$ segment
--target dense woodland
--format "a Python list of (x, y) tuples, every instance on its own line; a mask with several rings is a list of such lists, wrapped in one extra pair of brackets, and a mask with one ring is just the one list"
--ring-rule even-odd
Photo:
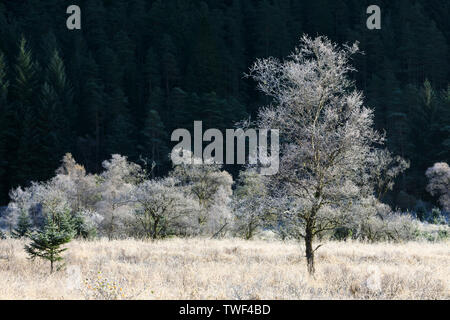
[[(68, 152), (91, 173), (100, 172), (102, 162), (116, 152), (144, 165), (156, 162), (155, 175), (164, 175), (171, 167), (168, 155), (171, 148), (170, 135), (175, 128), (192, 128), (194, 120), (202, 120), (204, 128), (233, 128), (235, 122), (256, 115), (258, 108), (271, 102), (256, 90), (255, 82), (243, 76), (256, 58), (288, 56), (304, 32), (312, 36), (323, 35), (338, 43), (359, 41), (364, 55), (358, 55), (352, 63), (358, 72), (353, 74), (358, 88), (364, 92), (366, 105), (375, 108), (375, 122), (377, 129), (386, 131), (388, 149), (411, 161), (411, 166), (398, 180), (394, 191), (384, 200), (403, 209), (413, 209), (425, 202), (434, 204), (435, 200), (425, 191), (426, 181), (425, 171), (435, 163), (450, 160), (450, 51), (450, 2), (438, 0), (411, 0), (377, 1), (382, 11), (382, 30), (367, 30), (366, 25), (366, 9), (373, 1), (349, 0), (324, 0), (306, 1), (284, 0), (169, 0), (161, 1), (139, 0), (89, 0), (85, 1), (37, 0), (0, 0), (0, 203), (6, 204), (9, 190), (13, 187), (47, 179), (53, 175), (63, 155)], [(66, 7), (71, 4), (79, 4), (82, 12), (82, 30), (69, 31), (66, 27)], [(226, 169), (236, 176), (239, 168), (235, 166)]]

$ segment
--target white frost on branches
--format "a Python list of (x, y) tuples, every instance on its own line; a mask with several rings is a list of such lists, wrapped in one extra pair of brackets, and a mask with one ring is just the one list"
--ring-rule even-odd
[(426, 190), (433, 196), (439, 196), (439, 201), (444, 211), (450, 211), (450, 168), (448, 164), (444, 162), (434, 163), (434, 166), (427, 169), (426, 175), (429, 180)]
[(314, 250), (311, 243), (315, 236), (327, 230), (331, 230), (345, 223), (354, 203), (362, 198), (371, 196), (374, 192), (377, 179), (373, 179), (374, 173), (370, 170), (374, 165), (379, 166), (377, 172), (385, 172), (385, 164), (375, 149), (384, 143), (384, 137), (373, 129), (373, 110), (363, 105), (363, 94), (356, 89), (348, 74), (353, 69), (349, 63), (352, 55), (358, 52), (358, 44), (340, 47), (324, 37), (310, 38), (304, 35), (299, 46), (284, 62), (271, 58), (257, 60), (250, 70), (250, 74), (258, 83), (258, 88), (267, 95), (273, 98), (273, 105), (262, 109), (258, 114), (259, 128), (275, 128), (280, 130), (281, 152), (279, 173), (271, 177), (269, 184), (273, 191), (285, 205), (282, 211), (282, 219), (288, 230), (305, 240), (309, 272), (314, 274)]

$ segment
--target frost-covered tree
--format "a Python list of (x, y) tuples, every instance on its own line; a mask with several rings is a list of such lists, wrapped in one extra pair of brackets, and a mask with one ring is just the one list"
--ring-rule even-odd
[(18, 224), (18, 218), (21, 214), (25, 212), (29, 214), (30, 219), (33, 226), (37, 226), (43, 221), (42, 214), (42, 206), (40, 200), (42, 197), (42, 188), (40, 184), (32, 181), (31, 186), (25, 188), (19, 187), (10, 191), (9, 195), (11, 200), (9, 204), (4, 218), (11, 229)]
[(393, 156), (389, 150), (385, 149), (375, 149), (371, 155), (368, 171), (361, 173), (363, 174), (367, 174), (367, 178), (370, 182), (370, 185), (373, 185), (375, 189), (375, 194), (378, 200), (381, 200), (386, 193), (387, 192), (393, 189), (395, 178), (410, 167), (410, 162), (399, 156)]
[(448, 164), (444, 162), (434, 163), (434, 166), (427, 169), (426, 175), (429, 180), (426, 190), (433, 196), (438, 196), (440, 200), (438, 200), (444, 211), (450, 211), (450, 168)]
[(91, 212), (99, 198), (97, 187), (96, 177), (92, 175), (86, 174), (85, 169), (76, 163), (70, 154), (66, 154), (63, 159), (61, 167), (56, 171), (56, 176), (47, 181), (41, 182), (32, 182), (30, 187), (24, 188), (19, 187), (10, 192), (10, 196), (11, 200), (8, 206), (8, 214), (6, 220), (12, 223), (18, 227), (19, 217), (23, 214), (28, 214), (33, 226), (39, 228), (45, 221), (47, 215), (54, 217), (62, 215), (66, 215), (71, 224), (77, 225), (75, 227), (77, 235), (87, 235), (86, 231), (92, 229), (93, 221), (90, 221), (93, 215), (86, 215), (85, 212)]
[(195, 158), (191, 152), (183, 150), (183, 161), (174, 167), (173, 171), (170, 172), (170, 176), (175, 178), (179, 181), (179, 185), (183, 187), (184, 191), (188, 196), (193, 198), (198, 202), (200, 209), (198, 212), (198, 222), (200, 226), (206, 228), (205, 232), (216, 234), (219, 230), (223, 232), (223, 227), (228, 224), (231, 217), (230, 203), (232, 192), (233, 178), (228, 172), (222, 169), (222, 165), (211, 163), (207, 160), (203, 162)]
[(349, 63), (351, 56), (358, 52), (358, 44), (340, 47), (323, 37), (311, 38), (304, 36), (301, 40), (301, 45), (284, 62), (271, 58), (257, 60), (250, 70), (250, 74), (258, 83), (258, 88), (273, 99), (273, 105), (263, 108), (258, 115), (259, 128), (280, 129), (280, 173), (271, 177), (269, 185), (280, 199), (286, 198), (282, 215), (288, 217), (288, 223), (294, 223), (286, 229), (291, 230), (297, 237), (304, 239), (308, 270), (310, 274), (314, 274), (314, 254), (313, 241), (316, 236), (324, 231), (331, 230), (345, 223), (351, 213), (351, 205), (357, 200), (372, 194), (374, 190), (369, 166), (373, 165), (375, 148), (382, 145), (384, 139), (373, 127), (373, 110), (364, 106), (362, 93), (356, 90), (348, 75), (353, 69)]
[(236, 231), (246, 239), (251, 239), (257, 230), (264, 226), (267, 221), (269, 214), (269, 196), (267, 186), (266, 177), (259, 174), (251, 168), (240, 172), (236, 188), (233, 195), (233, 208), (235, 219), (236, 219), (235, 224)]
[(4, 223), (8, 228), (11, 234), (13, 230), (17, 225), (18, 217), (24, 212), (28, 213), (32, 204), (31, 200), (31, 194), (25, 190), (20, 187), (17, 188), (12, 190), (9, 193), (9, 195), (11, 200), (6, 209), (4, 215), (2, 219)]
[(97, 211), (103, 218), (101, 225), (101, 231), (111, 239), (118, 235), (124, 235), (129, 223), (132, 218), (132, 211), (131, 196), (133, 187), (143, 179), (143, 175), (142, 168), (137, 164), (128, 161), (126, 157), (117, 154), (113, 154), (111, 159), (103, 162), (104, 172), (102, 172), (99, 178), (99, 191), (100, 199), (96, 204)]
[(135, 186), (132, 192), (132, 201), (135, 205), (134, 212), (141, 231), (145, 236), (154, 239), (179, 232), (186, 233), (190, 233), (190, 228), (196, 227), (192, 225), (194, 213), (199, 210), (198, 203), (192, 199), (185, 196), (181, 187), (176, 186), (177, 182), (174, 178), (165, 178), (163, 179), (146, 180)]
[(28, 212), (24, 210), (22, 210), (17, 220), (17, 224), (12, 233), (12, 236), (16, 238), (21, 238), (26, 236), (30, 233), (32, 225)]
[(62, 158), (61, 165), (56, 171), (57, 175), (53, 179), (55, 183), (59, 179), (59, 185), (64, 191), (70, 204), (72, 211), (76, 213), (86, 210), (92, 209), (99, 197), (97, 189), (97, 178), (95, 175), (87, 174), (85, 168), (81, 165), (77, 163), (70, 153), (68, 153)]
[(344, 238), (350, 236), (355, 239), (374, 242), (383, 240), (396, 241), (410, 240), (414, 237), (417, 226), (415, 221), (410, 215), (393, 212), (389, 206), (380, 202), (375, 196), (369, 196), (356, 201), (351, 207), (352, 216), (346, 225), (338, 231), (346, 230)]

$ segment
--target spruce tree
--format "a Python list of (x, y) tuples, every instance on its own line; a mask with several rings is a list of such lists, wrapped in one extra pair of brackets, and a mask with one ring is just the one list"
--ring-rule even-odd
[(73, 127), (73, 123), (76, 117), (76, 111), (73, 104), (73, 89), (72, 85), (68, 79), (63, 59), (62, 59), (58, 50), (54, 49), (47, 68), (46, 73), (46, 80), (53, 88), (58, 98), (58, 106), (61, 110), (60, 109), (59, 113), (64, 116), (60, 119), (61, 123), (61, 126), (65, 126), (67, 130), (71, 129), (71, 124)]
[(73, 232), (61, 227), (51, 216), (48, 216), (44, 224), (43, 228), (36, 233), (30, 236), (31, 242), (29, 245), (25, 245), (25, 251), (29, 254), (29, 258), (33, 260), (37, 257), (50, 261), (50, 273), (53, 273), (54, 269), (54, 264), (63, 260), (61, 254), (68, 249), (61, 246), (70, 242), (73, 237)]
[(3, 53), (0, 52), (0, 115), (1, 113), (0, 122), (0, 188), (0, 201), (3, 201), (9, 187), (6, 175), (8, 171), (8, 160), (7, 162), (8, 155), (7, 151), (8, 139), (8, 132), (11, 128), (8, 122), (8, 113), (10, 116), (10, 111), (9, 107), (7, 103), (7, 99), (9, 83), (6, 77), (6, 65)]
[(441, 144), (438, 150), (439, 150), (438, 155), (441, 159), (450, 159), (450, 83), (446, 89), (442, 91), (440, 101), (441, 105), (441, 109), (443, 112), (441, 119), (440, 132), (441, 130), (442, 140)]
[(154, 109), (148, 110), (145, 122), (145, 125), (141, 133), (142, 137), (142, 144), (138, 146), (142, 154), (150, 163), (154, 162), (156, 165), (157, 174), (161, 167), (167, 163), (168, 159), (167, 154), (169, 154), (169, 150), (167, 145), (168, 137), (165, 127), (160, 117), (158, 112)]
[(22, 36), (19, 46), (19, 51), (14, 68), (15, 70), (15, 78), (11, 89), (13, 97), (20, 105), (24, 106), (34, 103), (36, 90), (38, 86), (38, 76), (39, 68), (36, 62), (33, 61), (32, 55), (27, 43), (26, 39)]
[(98, 65), (92, 55), (89, 53), (83, 62), (82, 73), (85, 80), (82, 86), (80, 101), (79, 103), (80, 107), (79, 117), (78, 121), (80, 125), (80, 133), (88, 137), (87, 141), (91, 140), (92, 142), (89, 146), (89, 150), (86, 151), (91, 153), (90, 154), (86, 162), (86, 167), (90, 170), (98, 170), (101, 159), (101, 153), (104, 124), (104, 111), (105, 101), (104, 84), (100, 77), (100, 73)]
[(155, 87), (159, 87), (161, 84), (160, 62), (159, 58), (155, 52), (153, 48), (149, 48), (146, 55), (145, 60), (143, 67), (143, 71), (145, 79), (145, 83), (147, 88), (147, 92), (150, 96)]
[(35, 130), (37, 126), (35, 122), (35, 115), (38, 107), (36, 103), (39, 99), (38, 93), (39, 69), (38, 65), (34, 62), (31, 52), (24, 37), (22, 37), (19, 46), (19, 50), (14, 67), (14, 78), (11, 82), (11, 89), (8, 97), (11, 103), (5, 115), (8, 123), (7, 140), (8, 144), (7, 151), (9, 165), (10, 179), (10, 185), (22, 184), (27, 181), (32, 180), (36, 171), (33, 164), (36, 159), (36, 153), (39, 148), (38, 142), (36, 140), (36, 134)]
[(165, 33), (162, 38), (161, 45), (162, 56), (161, 59), (162, 73), (164, 85), (165, 87), (166, 95), (169, 95), (171, 87), (173, 86), (173, 83), (179, 79), (179, 71), (178, 64), (176, 56), (177, 56), (176, 47), (173, 41), (171, 36)]
[(7, 100), (7, 96), (8, 92), (9, 82), (6, 77), (7, 76), (6, 71), (6, 63), (4, 55), (1, 51), (0, 54), (0, 106), (4, 106), (5, 103), (6, 105)]

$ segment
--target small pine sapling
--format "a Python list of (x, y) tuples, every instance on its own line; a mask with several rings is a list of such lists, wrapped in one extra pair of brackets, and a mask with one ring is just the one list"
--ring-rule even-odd
[(62, 248), (61, 246), (70, 242), (73, 237), (73, 232), (64, 228), (60, 228), (54, 220), (55, 219), (47, 218), (42, 229), (30, 236), (31, 242), (29, 245), (25, 245), (25, 251), (30, 255), (30, 259), (34, 260), (37, 257), (50, 261), (50, 273), (53, 273), (54, 267), (54, 263), (62, 261), (61, 253), (67, 250), (67, 248)]

